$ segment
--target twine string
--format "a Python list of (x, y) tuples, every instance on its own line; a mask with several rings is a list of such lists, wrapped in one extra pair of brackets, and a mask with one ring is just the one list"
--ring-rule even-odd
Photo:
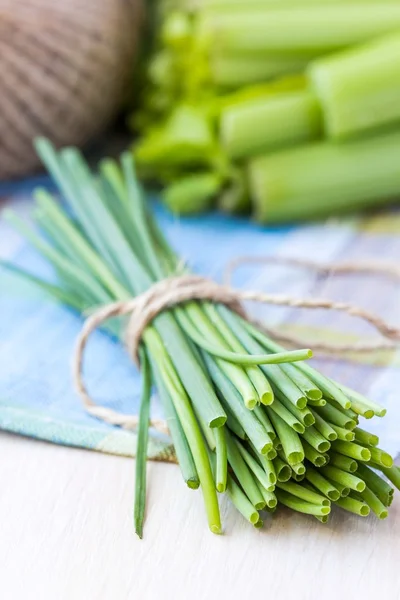
[[(312, 347), (328, 351), (360, 351), (393, 348), (400, 340), (400, 329), (390, 325), (381, 317), (352, 304), (324, 299), (307, 299), (248, 290), (239, 290), (226, 285), (222, 285), (201, 276), (185, 274), (165, 279), (156, 283), (144, 293), (127, 301), (119, 301), (101, 307), (87, 318), (78, 337), (73, 360), (73, 377), (76, 388), (88, 413), (109, 423), (128, 429), (136, 429), (138, 422), (138, 415), (126, 415), (96, 404), (89, 395), (82, 376), (83, 357), (87, 342), (91, 334), (107, 320), (114, 317), (128, 316), (125, 338), (127, 349), (134, 362), (139, 366), (138, 349), (145, 329), (160, 313), (172, 307), (190, 300), (206, 300), (225, 305), (251, 322), (259, 324), (248, 317), (243, 308), (242, 303), (248, 301), (279, 306), (298, 308), (335, 310), (359, 318), (368, 323), (390, 342), (378, 341), (372, 344), (360, 343), (339, 346), (326, 343), (313, 343)], [(229, 265), (230, 272), (239, 265), (264, 262), (284, 262), (313, 269), (326, 274), (332, 271), (346, 273), (365, 272), (400, 277), (400, 271), (393, 265), (379, 267), (371, 264), (358, 267), (356, 263), (346, 263), (335, 265), (324, 265), (296, 259), (258, 258), (243, 257)], [(162, 433), (168, 433), (167, 423), (162, 420), (152, 420), (149, 425)], [(299, 344), (299, 340), (294, 336), (285, 336), (266, 328), (262, 323), (263, 328), (275, 337), (283, 338), (291, 343)]]

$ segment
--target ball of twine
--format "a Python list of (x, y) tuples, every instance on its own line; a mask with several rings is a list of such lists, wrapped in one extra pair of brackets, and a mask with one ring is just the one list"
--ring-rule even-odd
[(132, 75), (139, 31), (143, 13), (141, 0), (71, 0), (67, 2), (50, 0), (0, 0), (0, 179), (10, 179), (35, 171), (39, 162), (32, 145), (33, 138), (39, 135), (47, 136), (58, 146), (73, 145), (82, 146), (105, 128), (117, 111)]

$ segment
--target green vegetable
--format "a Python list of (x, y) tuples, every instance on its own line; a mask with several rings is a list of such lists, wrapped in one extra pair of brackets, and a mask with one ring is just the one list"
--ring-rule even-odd
[(313, 218), (324, 214), (328, 210), (352, 210), (394, 199), (400, 192), (400, 175), (397, 158), (400, 147), (400, 134), (395, 131), (392, 133), (350, 142), (340, 145), (327, 142), (320, 142), (254, 158), (249, 163), (250, 192), (253, 199), (257, 219), (263, 222), (271, 222), (295, 219)]
[[(189, 488), (201, 488), (209, 527), (214, 534), (222, 531), (217, 493), (226, 492), (239, 512), (256, 527), (263, 525), (257, 512), (263, 509), (271, 513), (280, 505), (324, 519), (330, 512), (330, 500), (351, 511), (363, 514), (371, 508), (382, 519), (394, 496), (391, 486), (369, 467), (378, 468), (399, 488), (400, 476), (390, 456), (377, 446), (377, 438), (358, 426), (358, 414), (369, 416), (384, 415), (386, 409), (326, 377), (304, 363), (312, 355), (310, 350), (286, 351), (254, 326), (226, 307), (212, 302), (192, 300), (164, 310), (143, 331), (139, 350), (143, 381), (138, 433), (134, 519), (136, 532), (142, 536), (145, 508), (146, 486), (145, 463), (150, 413), (150, 389), (154, 383), (159, 395), (184, 480)], [(180, 273), (189, 273), (162, 234), (144, 202), (130, 154), (123, 154), (120, 162), (109, 159), (102, 161), (98, 175), (92, 174), (79, 152), (71, 147), (57, 153), (47, 140), (38, 140), (38, 150), (65, 200), (62, 205), (46, 190), (36, 190), (35, 230), (13, 215), (8, 218), (54, 268), (54, 282), (43, 281), (34, 275), (8, 263), (0, 263), (82, 314), (114, 301), (124, 302), (140, 295), (155, 283)], [(119, 318), (103, 324), (108, 332), (122, 340), (126, 321)], [(355, 436), (355, 441), (341, 440), (347, 436)], [(357, 493), (365, 496), (361, 504)]]
[(288, 145), (300, 144), (321, 137), (322, 131), (321, 110), (315, 96), (307, 92), (294, 92), (285, 94), (278, 94), (273, 97), (261, 97), (223, 110), (221, 114), (220, 127), (221, 144), (229, 157), (235, 160), (249, 157)]
[(400, 36), (396, 34), (370, 42), (364, 46), (351, 48), (341, 53), (319, 59), (309, 65), (308, 72), (322, 106), (326, 131), (330, 138), (341, 139), (400, 121)]

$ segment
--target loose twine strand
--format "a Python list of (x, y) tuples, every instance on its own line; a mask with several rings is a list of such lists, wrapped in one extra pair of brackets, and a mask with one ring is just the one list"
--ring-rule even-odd
[[(400, 279), (400, 270), (396, 265), (380, 263), (359, 263), (321, 264), (310, 261), (283, 257), (241, 257), (228, 265), (225, 274), (226, 283), (222, 285), (201, 276), (186, 274), (168, 278), (156, 283), (144, 293), (130, 300), (111, 303), (98, 309), (87, 318), (78, 337), (73, 358), (73, 377), (75, 386), (88, 413), (110, 424), (120, 426), (126, 429), (135, 429), (138, 424), (138, 416), (119, 413), (109, 408), (97, 405), (90, 396), (83, 380), (82, 372), (84, 352), (90, 335), (108, 319), (115, 317), (128, 316), (128, 321), (125, 334), (125, 343), (130, 356), (139, 368), (138, 350), (144, 330), (159, 313), (172, 307), (190, 300), (206, 300), (223, 304), (263, 329), (273, 337), (296, 345), (305, 346), (311, 345), (294, 335), (285, 335), (253, 320), (246, 315), (241, 303), (248, 301), (279, 306), (298, 308), (335, 310), (363, 320), (376, 329), (388, 341), (378, 340), (371, 343), (359, 343), (338, 345), (325, 342), (312, 343), (312, 348), (327, 352), (370, 351), (374, 350), (393, 349), (400, 340), (400, 329), (392, 326), (379, 316), (352, 304), (324, 299), (307, 299), (248, 290), (233, 289), (229, 284), (234, 270), (243, 265), (278, 263), (311, 269), (323, 275), (343, 273), (344, 274), (364, 273)], [(164, 434), (170, 433), (165, 420), (150, 420), (150, 426)]]

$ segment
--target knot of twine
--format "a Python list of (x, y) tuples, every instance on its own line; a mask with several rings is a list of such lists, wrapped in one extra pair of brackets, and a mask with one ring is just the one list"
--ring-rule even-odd
[[(114, 302), (98, 309), (87, 318), (78, 337), (73, 363), (73, 377), (76, 388), (88, 413), (108, 423), (130, 429), (136, 429), (139, 416), (122, 414), (108, 408), (97, 405), (89, 395), (82, 376), (83, 355), (89, 336), (107, 320), (114, 317), (129, 316), (125, 334), (125, 341), (129, 354), (139, 367), (138, 350), (144, 330), (158, 314), (179, 304), (192, 300), (206, 300), (223, 304), (255, 324), (245, 313), (242, 302), (249, 301), (278, 306), (300, 308), (336, 310), (361, 319), (370, 324), (390, 342), (381, 341), (340, 345), (325, 343), (313, 343), (312, 347), (326, 352), (339, 351), (370, 351), (380, 349), (392, 349), (395, 342), (400, 342), (400, 329), (390, 325), (380, 317), (355, 305), (323, 299), (306, 299), (247, 290), (235, 289), (226, 284), (222, 285), (201, 276), (185, 274), (160, 281), (151, 286), (147, 291), (132, 299)], [(324, 265), (296, 259), (275, 257), (251, 258), (243, 257), (229, 265), (230, 272), (239, 265), (264, 262), (279, 262), (313, 269), (326, 275), (330, 272), (343, 273), (365, 272), (400, 277), (400, 272), (395, 266), (348, 263), (337, 265)], [(304, 340), (268, 329), (262, 324), (256, 323), (273, 337), (304, 346)], [(168, 433), (168, 426), (164, 420), (152, 420), (149, 425), (163, 433)]]

